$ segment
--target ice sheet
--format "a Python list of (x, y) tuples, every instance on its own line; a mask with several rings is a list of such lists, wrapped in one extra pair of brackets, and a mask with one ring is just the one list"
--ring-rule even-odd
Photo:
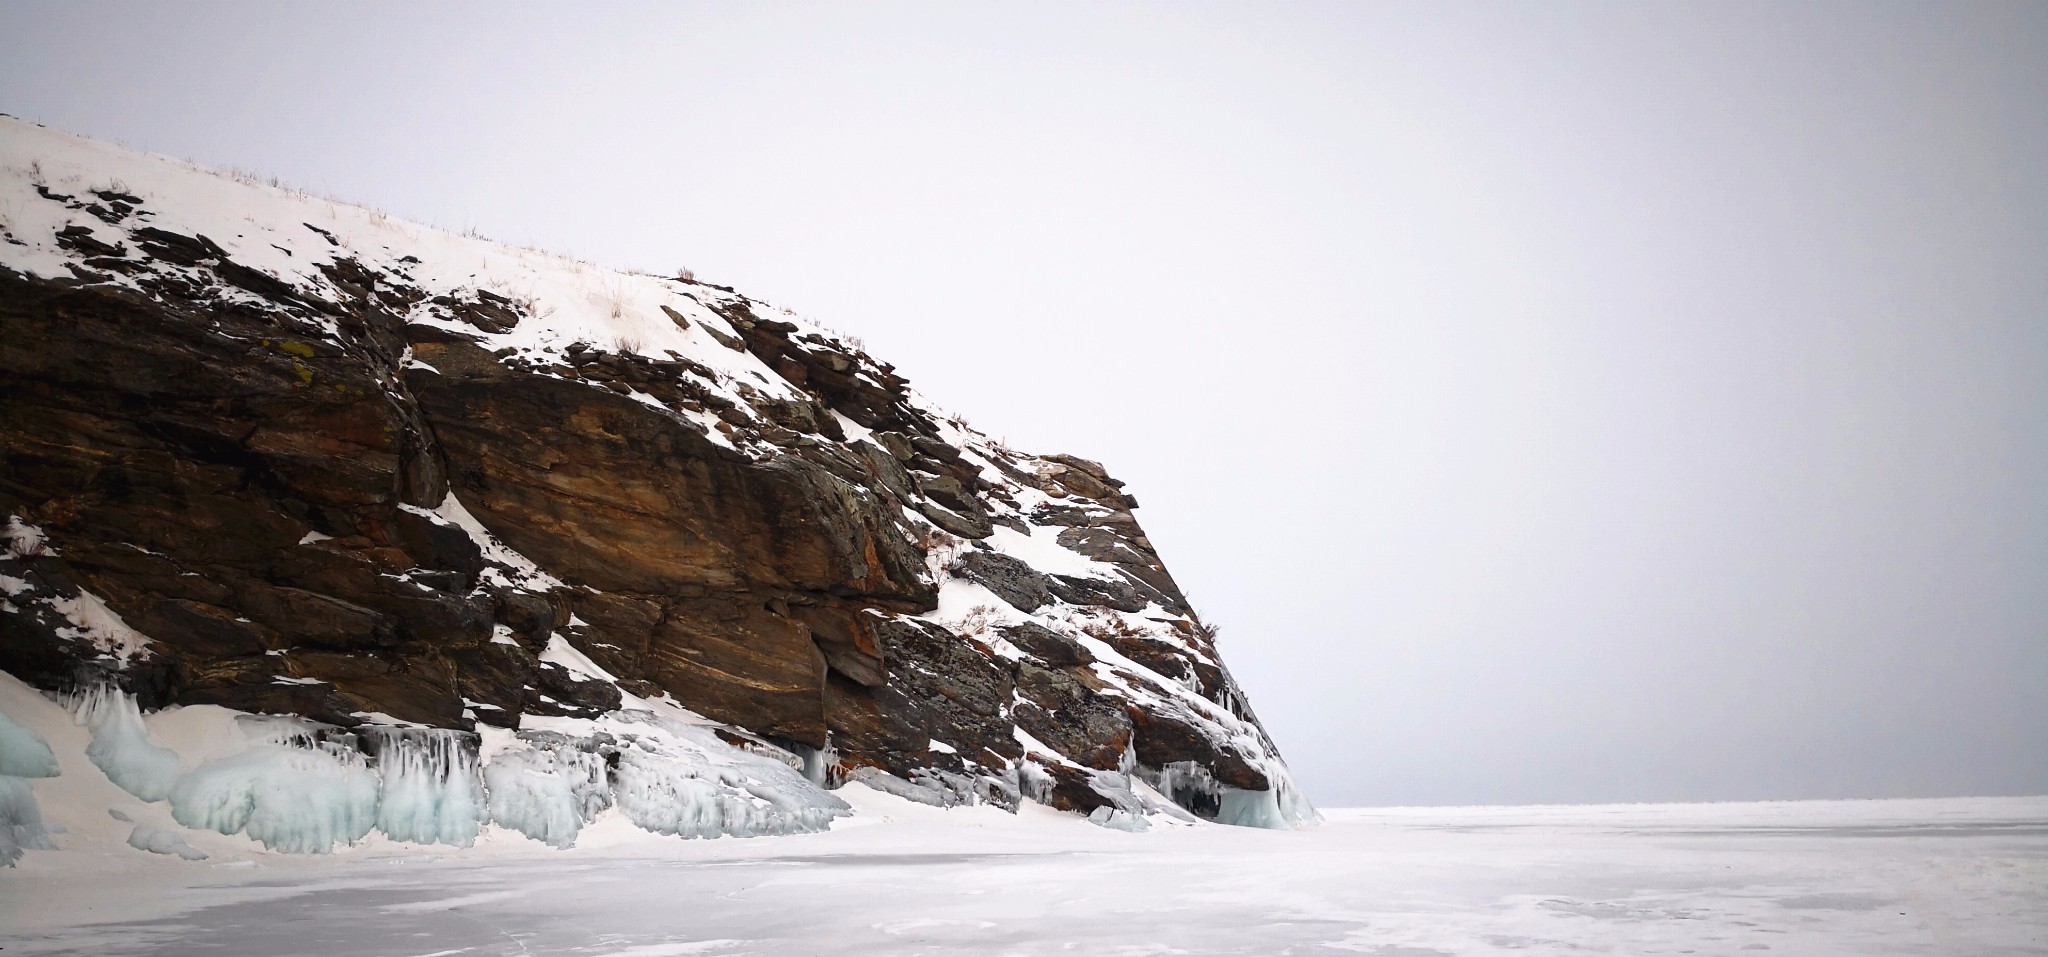
[(0, 946), (12, 955), (174, 953), (200, 943), (217, 956), (473, 954), (954, 955), (1255, 955), (1364, 954), (1386, 957), (1501, 957), (1554, 954), (1876, 957), (2039, 953), (2048, 922), (2048, 799), (1594, 807), (1335, 810), (1317, 831), (1273, 831), (1203, 825), (1121, 833), (1041, 809), (1013, 816), (991, 808), (927, 808), (853, 785), (842, 791), (866, 825), (766, 841), (693, 841), (554, 851), (526, 840), (428, 860), (406, 849), (356, 851), (350, 859), (274, 857), (247, 871), (149, 856), (149, 873), (62, 869), (63, 852), (30, 853), (19, 871), (0, 871), (0, 894), (23, 917), (0, 931)]

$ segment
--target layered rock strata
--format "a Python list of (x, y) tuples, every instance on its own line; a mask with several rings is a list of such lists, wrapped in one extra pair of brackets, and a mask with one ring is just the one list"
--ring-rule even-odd
[(719, 286), (630, 273), (388, 220), (381, 215), (0, 118), (0, 451), (0, 508), (8, 522), (0, 564), (0, 668), (48, 689), (110, 675), (150, 706), (208, 703), (341, 725), (516, 728), (530, 716), (591, 717), (662, 698), (713, 721), (730, 742), (782, 756), (828, 782), (857, 779), (937, 802), (1033, 800), (1096, 816), (1147, 813), (1153, 787), (1190, 812), (1235, 823), (1282, 825), (1312, 817), (1197, 617), (1132, 514), (1137, 502), (1098, 463), (1015, 451), (934, 410), (898, 374), (843, 337)]

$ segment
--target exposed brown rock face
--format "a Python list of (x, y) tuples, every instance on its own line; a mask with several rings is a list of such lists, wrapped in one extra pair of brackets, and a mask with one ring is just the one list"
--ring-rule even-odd
[[(0, 247), (0, 507), (11, 522), (0, 560), (0, 667), (49, 688), (77, 681), (81, 667), (115, 673), (153, 705), (206, 702), (349, 725), (394, 719), (443, 727), (516, 726), (523, 715), (591, 715), (660, 695), (783, 749), (826, 754), (834, 779), (879, 772), (963, 799), (1035, 798), (1082, 811), (1130, 804), (1128, 773), (1218, 781), (1248, 793), (1285, 787), (1284, 769), (1131, 511), (1137, 503), (1094, 462), (1016, 454), (923, 408), (891, 367), (718, 287), (626, 276), (659, 310), (613, 300), (607, 322), (653, 321), (671, 349), (581, 336), (547, 302), (445, 277), (431, 243), (416, 256), (283, 209), (260, 236), (208, 239), (205, 214), (139, 187), (108, 207), (41, 184), (32, 209)], [(238, 260), (265, 245), (292, 258), (265, 269)]]

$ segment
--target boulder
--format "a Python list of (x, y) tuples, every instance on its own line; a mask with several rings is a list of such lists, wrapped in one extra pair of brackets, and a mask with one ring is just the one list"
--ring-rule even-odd
[(954, 571), (962, 577), (985, 587), (1016, 609), (1027, 613), (1035, 611), (1052, 600), (1046, 576), (1021, 559), (997, 552), (975, 550), (962, 553), (954, 563)]

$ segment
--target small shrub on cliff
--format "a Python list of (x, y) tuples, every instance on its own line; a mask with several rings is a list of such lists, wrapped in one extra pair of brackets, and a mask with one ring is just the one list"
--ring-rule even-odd
[(620, 320), (625, 315), (628, 295), (628, 289), (615, 276), (607, 275), (601, 279), (593, 297), (611, 319)]
[(965, 545), (963, 541), (938, 528), (929, 527), (915, 536), (915, 542), (924, 553), (926, 570), (934, 585), (943, 585), (946, 580), (950, 579)]
[(999, 611), (992, 605), (983, 604), (972, 607), (961, 620), (958, 633), (963, 637), (977, 638), (989, 633)]
[(1083, 619), (1077, 622), (1078, 629), (1088, 635), (1107, 642), (1113, 642), (1119, 639), (1127, 639), (1151, 636), (1149, 629), (1131, 624), (1120, 616), (1110, 615), (1104, 617)]

